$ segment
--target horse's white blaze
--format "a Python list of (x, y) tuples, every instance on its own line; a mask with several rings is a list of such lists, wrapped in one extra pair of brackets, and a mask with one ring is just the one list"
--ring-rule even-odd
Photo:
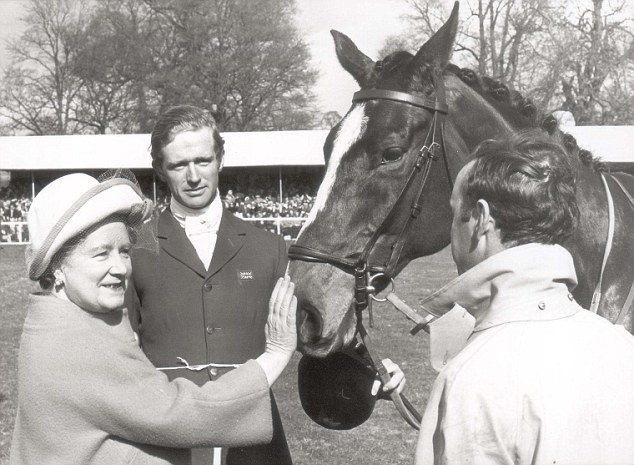
[(344, 119), (335, 138), (331, 155), (325, 175), (319, 190), (313, 207), (298, 236), (298, 239), (304, 230), (314, 221), (317, 215), (324, 207), (334, 185), (337, 170), (343, 157), (354, 143), (362, 137), (365, 131), (367, 124), (367, 118), (364, 114), (365, 104), (359, 104)]

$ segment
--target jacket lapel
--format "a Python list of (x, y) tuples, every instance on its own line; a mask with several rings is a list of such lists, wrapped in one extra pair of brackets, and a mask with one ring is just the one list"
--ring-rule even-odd
[(159, 216), (158, 233), (159, 241), (162, 248), (165, 252), (191, 269), (203, 278), (207, 273), (193, 246), (187, 237), (184, 230), (174, 217), (168, 208)]
[(231, 213), (224, 209), (223, 210), (222, 216), (218, 232), (216, 244), (208, 271), (206, 276), (211, 276), (215, 274), (228, 262), (235, 256), (245, 243), (247, 233), (242, 222), (238, 221)]

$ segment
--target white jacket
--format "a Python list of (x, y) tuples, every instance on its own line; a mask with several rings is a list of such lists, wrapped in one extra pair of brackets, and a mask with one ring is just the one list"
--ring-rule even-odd
[(581, 308), (569, 292), (577, 283), (571, 255), (561, 246), (530, 244), (507, 249), (480, 263), (422, 302), (425, 307), (444, 311), (455, 303), (465, 307), (476, 319), (475, 329), (466, 346), (440, 373), (433, 387), (423, 420), (416, 453), (416, 464), (548, 464), (569, 465), (634, 464), (634, 337), (623, 328)]

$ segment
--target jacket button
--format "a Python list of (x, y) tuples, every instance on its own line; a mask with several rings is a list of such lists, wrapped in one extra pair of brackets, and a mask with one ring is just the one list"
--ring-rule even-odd
[(203, 286), (204, 290), (208, 292), (212, 290), (212, 286), (213, 287), (211, 282), (206, 282)]
[(207, 326), (206, 329), (207, 334), (211, 335), (212, 334), (213, 334), (216, 328), (215, 328), (211, 326)]
[(538, 307), (540, 310), (544, 310), (546, 307), (546, 306), (545, 302), (540, 302), (538, 303)]

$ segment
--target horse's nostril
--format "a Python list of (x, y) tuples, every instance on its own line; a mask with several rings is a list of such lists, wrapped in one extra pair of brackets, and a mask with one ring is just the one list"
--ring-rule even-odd
[(302, 343), (313, 343), (317, 341), (321, 338), (322, 326), (323, 326), (321, 314), (319, 312), (315, 307), (306, 301), (302, 301), (299, 305), (299, 312), (298, 316), (299, 326), (299, 338)]

